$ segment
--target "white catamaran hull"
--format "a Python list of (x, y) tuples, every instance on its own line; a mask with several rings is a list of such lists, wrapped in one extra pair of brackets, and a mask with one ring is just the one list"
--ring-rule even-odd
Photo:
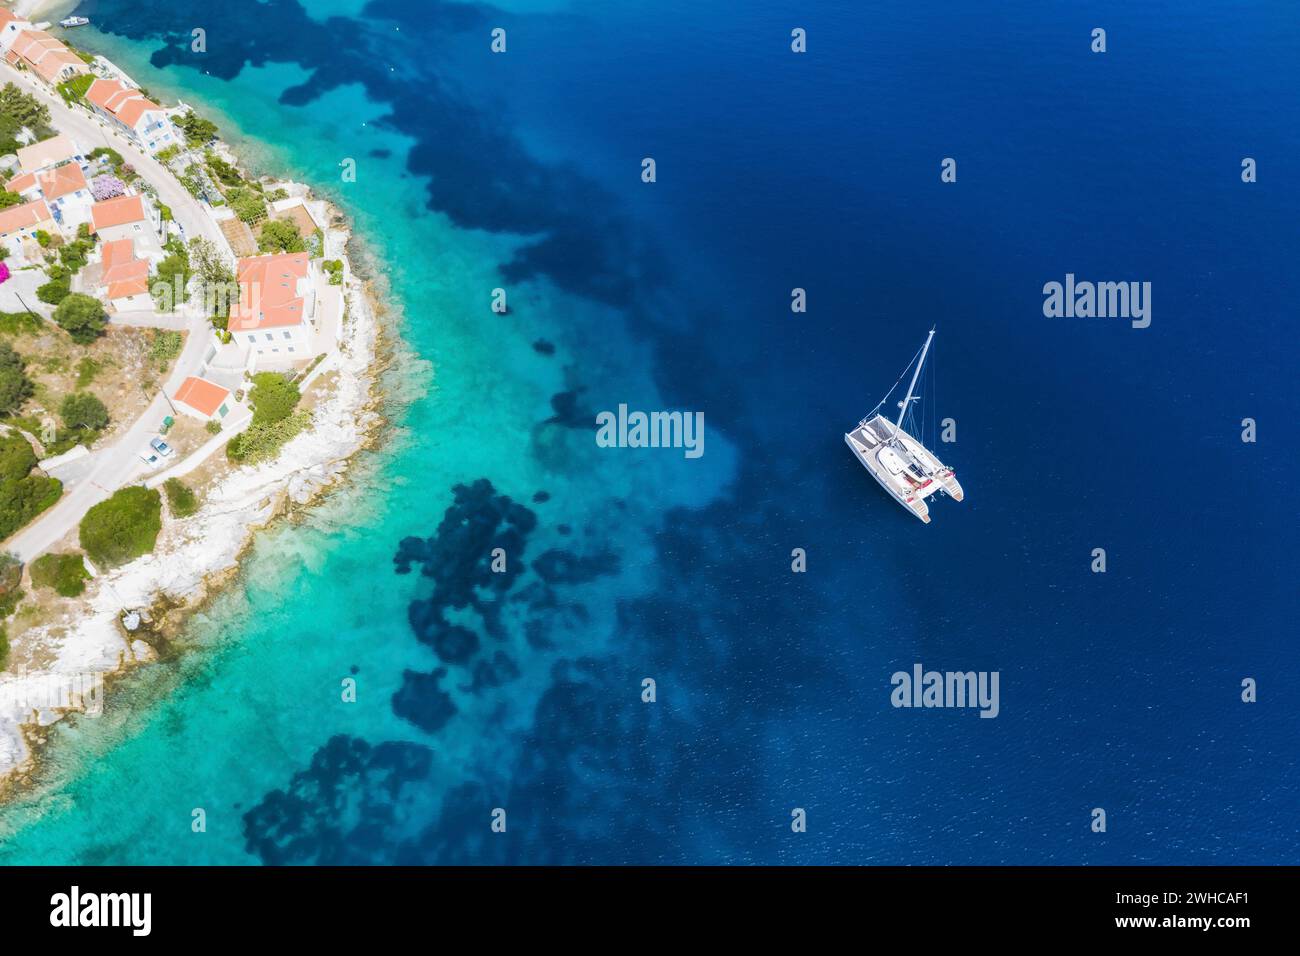
[(963, 500), (964, 493), (953, 472), (919, 441), (901, 427), (910, 409), (916, 385), (935, 332), (933, 327), (918, 355), (906, 396), (898, 405), (901, 411), (895, 423), (876, 413), (889, 395), (851, 431), (844, 436), (847, 445), (885, 491), (907, 510), (926, 524), (930, 521), (926, 499), (941, 490), (957, 501)]
[(965, 496), (953, 473), (911, 435), (879, 415), (844, 435), (846, 443), (880, 486), (903, 507), (926, 524), (930, 521), (927, 499), (942, 490), (959, 502)]

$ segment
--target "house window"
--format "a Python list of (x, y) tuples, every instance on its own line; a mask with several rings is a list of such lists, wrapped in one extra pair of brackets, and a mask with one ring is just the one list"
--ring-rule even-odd
[(279, 351), (279, 349), (277, 348), (273, 348), (272, 351), (274, 353), (278, 353)]
[(265, 335), (265, 339), (269, 341), (273, 339), (273, 333), (267, 332)]
[(285, 339), (289, 339), (292, 337), (292, 333), (288, 331), (283, 332), (283, 336)]
[(290, 346), (286, 350), (291, 353), (295, 352), (295, 351), (294, 347)]

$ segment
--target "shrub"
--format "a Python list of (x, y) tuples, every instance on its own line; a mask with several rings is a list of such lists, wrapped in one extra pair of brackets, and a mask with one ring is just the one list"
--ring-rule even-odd
[(220, 421), (215, 419), (211, 419), (205, 425), (205, 430), (212, 435), (218, 435), (222, 430), (222, 425)]
[(0, 435), (0, 482), (16, 481), (25, 477), (37, 463), (37, 457), (30, 444), (22, 435), (15, 433)]
[(37, 315), (30, 312), (0, 312), (0, 334), (13, 335), (30, 335), (39, 334), (46, 331), (46, 323)]
[(149, 357), (160, 369), (165, 369), (170, 362), (181, 354), (183, 343), (182, 333), (172, 330), (154, 330), (150, 344)]
[[(8, 617), (15, 609), (25, 594), (19, 586), (22, 574), (22, 562), (17, 556), (9, 552), (0, 553), (0, 618)], [(7, 647), (3, 644), (4, 634), (3, 627), (0, 625), (0, 667), (3, 667)]]
[(226, 198), (232, 209), (239, 218), (246, 223), (252, 223), (264, 218), (266, 214), (266, 206), (261, 196), (253, 190), (245, 188), (233, 188), (228, 191)]
[(65, 275), (58, 278), (53, 278), (48, 282), (38, 287), (36, 293), (38, 299), (48, 304), (58, 306), (70, 293), (70, 277)]
[(0, 414), (10, 414), (18, 410), (32, 393), (33, 387), (31, 382), (25, 374), (25, 361), (7, 342), (0, 342)]
[(55, 554), (44, 554), (31, 564), (31, 574), (32, 584), (37, 587), (55, 590), (60, 595), (66, 597), (76, 597), (85, 591), (85, 582), (90, 576), (85, 568), (82, 556), (75, 553)]
[(102, 369), (101, 363), (86, 355), (78, 361), (77, 368), (76, 388), (81, 389), (87, 388)]
[(295, 224), (287, 220), (272, 219), (263, 225), (258, 239), (258, 250), (265, 253), (296, 253), (305, 251), (304, 242)]
[(60, 264), (68, 271), (69, 277), (74, 274), (86, 265), (90, 253), (94, 247), (94, 240), (87, 238), (78, 238), (60, 249), (59, 256)]
[(161, 496), (158, 491), (138, 486), (131, 486), (117, 491), (108, 499), (92, 507), (81, 521), (79, 532), (80, 544), (92, 561), (105, 567), (113, 567), (152, 551), (161, 528)]
[(167, 496), (170, 509), (173, 516), (180, 518), (187, 517), (193, 514), (198, 510), (199, 502), (193, 491), (177, 478), (170, 478), (162, 485)]
[(192, 146), (202, 145), (213, 139), (218, 131), (218, 127), (210, 121), (200, 117), (192, 111), (174, 121), (184, 134), (187, 142)]
[(57, 305), (53, 316), (56, 323), (68, 333), (74, 341), (80, 344), (88, 344), (96, 339), (102, 332), (107, 323), (105, 312), (102, 304), (96, 299), (83, 293), (70, 293)]
[(0, 552), (0, 594), (6, 594), (19, 586), (22, 574), (22, 560), (12, 552)]
[(270, 422), (254, 422), (244, 431), (232, 439), (227, 445), (227, 458), (237, 463), (254, 464), (275, 456), (282, 446), (305, 429), (311, 423), (311, 416), (305, 412), (299, 412), (282, 419)]
[(175, 310), (189, 298), (188, 285), (190, 274), (190, 264), (182, 246), (180, 251), (173, 252), (160, 262), (157, 268), (155, 280), (152, 285), (155, 299), (160, 307), (167, 311)]
[(123, 158), (119, 152), (107, 147), (98, 147), (87, 154), (87, 159), (92, 162), (102, 158), (107, 159), (110, 165), (115, 168), (122, 166), (124, 162)]
[(343, 280), (343, 270), (344, 268), (342, 260), (324, 260), (322, 266), (329, 275), (328, 283), (332, 285), (341, 285)]
[(38, 244), (43, 248), (47, 248), (51, 245), (52, 237), (47, 231), (38, 229), (34, 232), (34, 236)]
[(28, 475), (20, 479), (0, 481), (0, 538), (8, 537), (58, 500), (62, 492), (62, 483), (56, 479), (37, 475)]
[(253, 424), (270, 423), (285, 419), (292, 413), (301, 398), (297, 385), (279, 373), (271, 372), (262, 372), (254, 375), (250, 399), (253, 406)]
[(60, 414), (67, 428), (85, 431), (99, 431), (109, 424), (109, 414), (103, 402), (91, 393), (83, 392), (66, 395), (60, 406)]

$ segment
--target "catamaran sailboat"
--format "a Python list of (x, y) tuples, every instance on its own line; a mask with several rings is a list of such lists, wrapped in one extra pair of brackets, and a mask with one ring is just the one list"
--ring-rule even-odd
[[(914, 393), (935, 332), (932, 327), (923, 346), (881, 402), (850, 432), (845, 434), (845, 440), (855, 455), (883, 488), (906, 509), (928, 525), (930, 518), (926, 499), (938, 492), (943, 492), (957, 501), (963, 501), (964, 493), (952, 469), (946, 466), (914, 436), (904, 429), (904, 421), (912, 412), (913, 403), (921, 401)], [(892, 422), (878, 413), (914, 363), (915, 367), (905, 398), (897, 404), (900, 410), (897, 421)]]

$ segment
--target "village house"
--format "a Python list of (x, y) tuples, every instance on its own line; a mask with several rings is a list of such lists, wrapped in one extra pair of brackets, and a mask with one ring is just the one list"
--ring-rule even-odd
[(318, 275), (314, 275), (306, 253), (286, 253), (238, 259), (237, 278), (241, 299), (230, 307), (227, 326), (235, 342), (249, 350), (249, 360), (254, 366), (286, 364), (309, 358), (314, 329), (317, 296), (315, 286)]
[(32, 25), (29, 21), (18, 16), (8, 9), (0, 9), (0, 53), (6, 53), (12, 46), (19, 33), (23, 31), (32, 29)]
[(23, 29), (18, 32), (4, 56), (8, 63), (28, 69), (49, 85), (56, 85), (77, 75), (90, 73), (90, 67), (62, 43), (45, 31), (33, 29)]
[(133, 242), (129, 237), (100, 243), (102, 255), (100, 280), (99, 284), (104, 297), (117, 312), (132, 311), (154, 311), (154, 302), (149, 289), (149, 262), (135, 257)]
[(69, 162), (75, 162), (85, 169), (86, 159), (77, 145), (67, 134), (59, 134), (50, 138), (18, 149), (16, 154), (19, 161), (19, 168), (22, 173), (33, 173)]
[(95, 112), (130, 137), (152, 155), (180, 142), (180, 137), (163, 108), (145, 97), (141, 91), (114, 80), (100, 78), (94, 81), (86, 92), (86, 100)]
[(133, 240), (135, 251), (146, 259), (156, 263), (166, 257), (161, 243), (162, 225), (159, 215), (141, 195), (129, 195), (94, 203), (91, 207), (91, 229), (104, 243), (122, 239)]
[(89, 185), (80, 166), (75, 162), (68, 162), (61, 165), (18, 176), (4, 185), (7, 191), (18, 194), (27, 200), (44, 199), (54, 219), (64, 233), (70, 236), (74, 235), (79, 225), (90, 222), (93, 199)]
[(177, 409), (183, 413), (205, 421), (215, 420), (219, 421), (230, 412), (229, 398), (231, 393), (226, 388), (205, 379), (191, 376), (185, 379), (173, 397)]
[(39, 199), (21, 205), (0, 210), (0, 244), (8, 251), (11, 258), (10, 267), (27, 264), (41, 259), (41, 248), (36, 237), (38, 230), (53, 234), (57, 227), (45, 201)]

